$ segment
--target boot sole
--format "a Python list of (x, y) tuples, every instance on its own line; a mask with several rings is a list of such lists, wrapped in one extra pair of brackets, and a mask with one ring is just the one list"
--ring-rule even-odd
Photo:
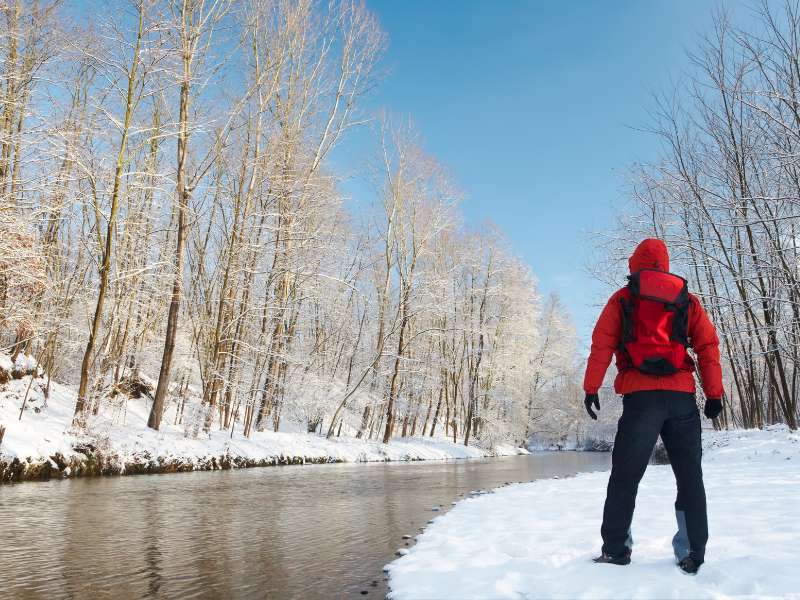
[(699, 566), (696, 571), (692, 572), (687, 571), (682, 568), (679, 563), (676, 563), (676, 565), (679, 570), (683, 575), (692, 577), (697, 575), (699, 571)]
[(626, 566), (630, 564), (631, 560), (630, 557), (626, 559), (621, 559), (613, 561), (595, 560), (592, 561), (596, 564), (607, 564), (619, 566)]

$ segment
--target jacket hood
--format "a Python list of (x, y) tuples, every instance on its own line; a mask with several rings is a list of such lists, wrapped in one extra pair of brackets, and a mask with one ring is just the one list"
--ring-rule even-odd
[(669, 272), (669, 254), (665, 243), (658, 239), (650, 238), (644, 240), (638, 245), (629, 259), (629, 268), (631, 273), (637, 272), (643, 269), (657, 269), (665, 272)]

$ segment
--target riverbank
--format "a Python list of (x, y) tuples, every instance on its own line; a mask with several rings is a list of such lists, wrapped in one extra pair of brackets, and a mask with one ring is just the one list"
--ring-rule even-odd
[(403, 461), (462, 459), (515, 455), (528, 451), (503, 445), (489, 449), (455, 443), (439, 437), (398, 438), (385, 444), (343, 436), (327, 439), (321, 435), (298, 432), (255, 432), (246, 439), (240, 429), (216, 431), (187, 437), (185, 425), (176, 425), (177, 404), (173, 403), (166, 412), (160, 432), (146, 427), (149, 398), (118, 395), (107, 399), (98, 414), (89, 416), (84, 432), (70, 428), (75, 402), (75, 392), (71, 387), (50, 382), (49, 397), (45, 393), (47, 382), (30, 358), (20, 357), (14, 365), (5, 354), (0, 356), (0, 428), (5, 428), (0, 447), (0, 482), (5, 482), (86, 476), (161, 473), (314, 463)]
[(674, 479), (669, 466), (650, 466), (641, 482), (633, 526), (635, 544), (632, 565), (625, 567), (593, 564), (590, 559), (598, 553), (601, 543), (599, 532), (608, 473), (589, 473), (566, 479), (539, 481), (500, 488), (493, 493), (464, 500), (428, 526), (408, 553), (388, 566), (391, 599), (434, 598), (674, 598), (800, 598), (800, 577), (797, 573), (797, 542), (800, 532), (800, 435), (780, 425), (761, 431), (704, 432), (704, 471), (708, 499), (710, 537), (705, 564), (696, 578), (682, 575), (674, 564), (670, 540), (674, 532)]

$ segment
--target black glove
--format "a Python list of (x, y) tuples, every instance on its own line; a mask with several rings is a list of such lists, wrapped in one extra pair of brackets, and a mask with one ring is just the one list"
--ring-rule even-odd
[(597, 414), (591, 409), (593, 404), (597, 410), (600, 410), (599, 398), (598, 394), (586, 394), (584, 402), (587, 412), (592, 419), (597, 420)]
[(713, 419), (719, 416), (723, 409), (722, 399), (707, 399), (705, 403), (704, 409), (704, 413), (707, 418)]

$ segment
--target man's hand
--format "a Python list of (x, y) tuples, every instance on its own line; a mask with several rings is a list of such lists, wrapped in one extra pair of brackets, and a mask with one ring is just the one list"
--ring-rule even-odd
[(713, 419), (719, 416), (723, 409), (722, 399), (707, 399), (705, 403), (704, 409), (704, 413), (707, 418)]
[(589, 415), (593, 420), (597, 420), (597, 414), (593, 411), (592, 406), (593, 406), (599, 411), (600, 409), (599, 398), (598, 394), (586, 394), (584, 402), (586, 410)]

